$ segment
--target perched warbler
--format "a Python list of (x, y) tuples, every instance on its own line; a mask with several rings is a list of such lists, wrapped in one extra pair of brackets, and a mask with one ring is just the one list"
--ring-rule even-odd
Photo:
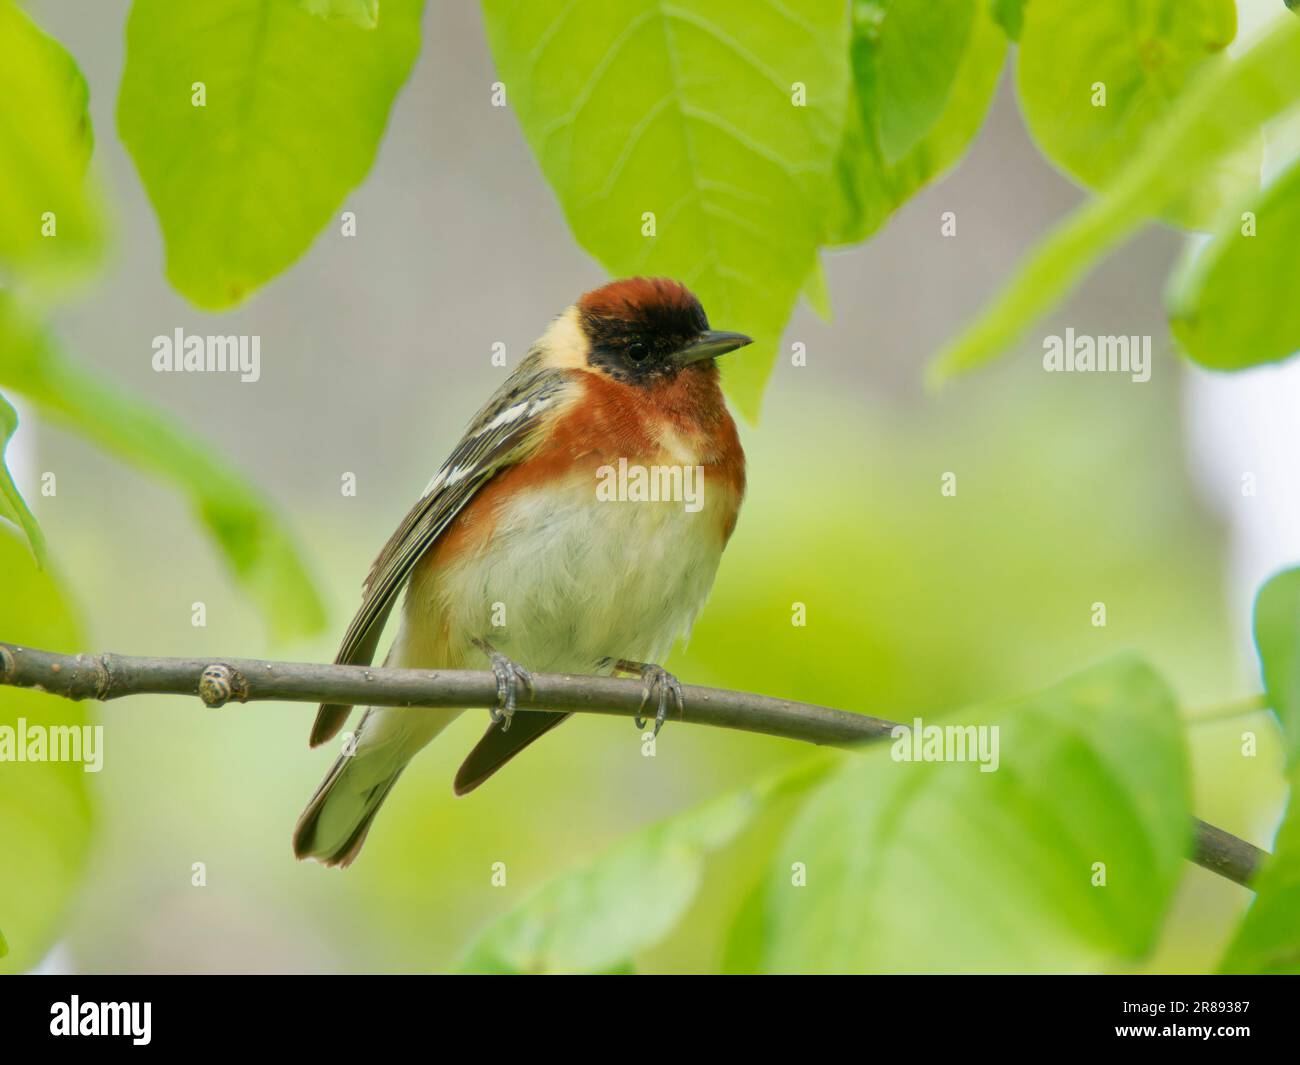
[[(380, 553), (365, 583), (363, 601), (335, 659), (339, 664), (370, 664), (399, 593), (406, 592), (387, 666), (433, 669), (475, 668), (487, 658), (497, 676), (500, 697), (492, 723), (456, 773), (454, 792), (467, 793), (568, 715), (516, 709), (517, 683), (531, 684), (530, 671), (607, 675), (619, 670), (642, 675), (647, 700), (657, 692), (656, 733), (681, 686), (660, 665), (676, 639), (687, 634), (706, 599), (746, 490), (744, 454), (719, 386), (715, 358), (751, 342), (744, 334), (713, 331), (698, 300), (681, 283), (661, 278), (631, 278), (588, 292), (556, 319), (482, 410)], [(410, 759), (453, 720), (455, 713), (372, 707), (300, 817), (293, 840), (296, 856), (344, 866), (356, 858), (376, 813)], [(609, 471), (630, 469), (702, 474), (703, 491), (692, 507), (670, 499), (610, 498)], [(353, 707), (328, 703), (320, 707), (310, 738), (315, 747), (339, 733)]]

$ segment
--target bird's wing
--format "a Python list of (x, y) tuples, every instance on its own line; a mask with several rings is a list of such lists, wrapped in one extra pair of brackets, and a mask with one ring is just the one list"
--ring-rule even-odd
[[(335, 660), (336, 664), (368, 664), (372, 661), (386, 621), (415, 564), (477, 492), (496, 472), (521, 460), (537, 447), (543, 426), (574, 384), (570, 371), (540, 367), (527, 359), (481, 410), (462, 439), (379, 554), (366, 580), (362, 605), (349, 626)], [(312, 729), (311, 746), (316, 746), (334, 736), (347, 720), (351, 705), (322, 704)]]

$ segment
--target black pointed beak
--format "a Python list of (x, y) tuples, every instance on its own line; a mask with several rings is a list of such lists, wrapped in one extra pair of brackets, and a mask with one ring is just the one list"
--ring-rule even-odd
[(691, 343), (673, 354), (672, 360), (679, 367), (685, 367), (732, 351), (752, 343), (752, 338), (740, 333), (710, 330), (702, 333)]

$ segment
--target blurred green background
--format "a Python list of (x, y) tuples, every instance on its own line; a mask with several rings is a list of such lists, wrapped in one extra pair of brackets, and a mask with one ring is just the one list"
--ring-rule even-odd
[[(668, 666), (689, 682), (745, 689), (901, 719), (1037, 689), (1120, 648), (1137, 648), (1162, 670), (1186, 708), (1209, 705), (1259, 690), (1229, 572), (1230, 530), (1199, 495), (1183, 396), (1197, 371), (1165, 352), (1160, 284), (1181, 243), (1173, 233), (1149, 231), (1110, 262), (1010, 360), (930, 397), (920, 387), (922, 361), (967, 319), (1035, 237), (1083, 196), (1033, 150), (1005, 83), (985, 128), (957, 174), (915, 198), (866, 246), (824, 258), (835, 319), (826, 323), (801, 306), (790, 325), (759, 423), (741, 427), (750, 462), (750, 493), (706, 613)], [(157, 223), (120, 142), (105, 134), (96, 155), (118, 215), (108, 280), (56, 320), (71, 351), (182, 418), (282, 506), (325, 592), (330, 623), (318, 639), (275, 646), (176, 495), (28, 414), (15, 442), (14, 473), (43, 528), (81, 629), (52, 650), (330, 660), (374, 554), (503, 373), (489, 362), (494, 342), (505, 342), (512, 365), (553, 314), (604, 277), (573, 239), (510, 113), (485, 106), (494, 71), (474, 5), (430, 3), (422, 51), (369, 178), (343, 205), (358, 216), (356, 239), (327, 228), (303, 261), (217, 325), (167, 287)], [(295, 819), (333, 756), (305, 746), (314, 707), (270, 704), (203, 711), (194, 699), (127, 699), (88, 711), (105, 726), (104, 771), (86, 779), (95, 809), (87, 872), (69, 902), (45, 970), (99, 972), (431, 971), (452, 967), (478, 931), (541, 883), (648, 823), (809, 756), (809, 749), (780, 740), (669, 725), (650, 759), (626, 721), (579, 717), (470, 798), (453, 799), (449, 780), (484, 719), (468, 713), (416, 760), (385, 808), (357, 865), (343, 873), (293, 862), (288, 839)], [(1285, 795), (1276, 729), (1264, 715), (1190, 727), (1195, 814), (1243, 837), (1267, 844)], [(766, 816), (708, 862), (701, 896), (669, 938), (637, 959), (644, 971), (716, 971), (739, 890), (783, 824)], [(1150, 969), (1213, 967), (1250, 896), (1190, 864)], [(88, 78), (96, 128), (111, 131), (126, 0), (86, 5), (47, 0), (30, 10), (73, 53)], [(1081, 334), (1153, 334), (1158, 351), (1151, 381), (1041, 373), (1039, 340), (1070, 325)], [(261, 382), (152, 372), (150, 339), (177, 329), (262, 336)], [(0, 619), (29, 627), (38, 595), (7, 575)], [(69, 722), (80, 709), (25, 695), (28, 716)], [(1258, 757), (1240, 756), (1242, 729), (1259, 732)], [(957, 212), (958, 236), (939, 235), (943, 211)], [(57, 473), (58, 496), (39, 494), (43, 472)], [(807, 627), (790, 625), (792, 603), (807, 604)], [(206, 603), (206, 628), (191, 626), (192, 603)], [(807, 345), (807, 366), (790, 365), (792, 343)], [(507, 865), (507, 886), (491, 885), (493, 862)], [(1092, 625), (1092, 603), (1106, 603), (1107, 626)], [(939, 493), (946, 472), (957, 474), (956, 497)], [(206, 887), (191, 886), (193, 863), (206, 865)], [(358, 478), (355, 498), (339, 492), (346, 472)]]

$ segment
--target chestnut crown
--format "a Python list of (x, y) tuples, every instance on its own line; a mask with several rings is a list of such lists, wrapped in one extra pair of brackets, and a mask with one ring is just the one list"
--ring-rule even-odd
[(585, 294), (577, 303), (579, 322), (588, 343), (587, 364), (618, 380), (647, 385), (693, 367), (711, 367), (715, 357), (750, 343), (752, 339), (741, 334), (711, 330), (701, 303), (684, 285), (671, 279), (638, 277), (610, 283)]

